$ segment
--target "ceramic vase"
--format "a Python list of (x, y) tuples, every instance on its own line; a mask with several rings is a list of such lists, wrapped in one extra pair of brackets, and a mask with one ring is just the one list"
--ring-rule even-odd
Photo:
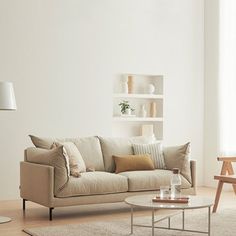
[(153, 84), (149, 84), (147, 88), (148, 95), (149, 94), (153, 94), (155, 91), (155, 86)]
[(150, 107), (150, 117), (156, 117), (157, 115), (157, 106), (156, 102), (151, 102)]
[(131, 94), (134, 92), (133, 78), (133, 76), (129, 75), (128, 78), (128, 93)]
[(122, 93), (127, 94), (128, 94), (128, 83), (126, 82), (122, 82)]
[(127, 115), (131, 115), (131, 109), (129, 108), (127, 109), (126, 109), (124, 114)]
[(147, 116), (147, 112), (145, 106), (146, 105), (142, 105), (140, 111), (140, 116), (142, 117), (146, 117)]

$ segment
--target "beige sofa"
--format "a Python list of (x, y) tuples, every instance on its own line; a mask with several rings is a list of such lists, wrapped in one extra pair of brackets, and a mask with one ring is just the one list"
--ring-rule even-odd
[[(25, 205), (26, 201), (31, 201), (49, 208), (49, 219), (52, 220), (52, 210), (57, 207), (91, 204), (121, 202), (128, 196), (140, 194), (152, 193), (156, 193), (161, 185), (169, 185), (172, 171), (168, 169), (159, 169), (144, 171), (130, 171), (114, 174), (114, 162), (111, 155), (133, 154), (132, 143), (134, 140), (122, 138), (113, 138), (89, 137), (88, 138), (64, 139), (59, 141), (70, 141), (75, 143), (79, 150), (87, 166), (93, 167), (97, 171), (91, 172), (85, 172), (81, 174), (81, 177), (77, 178), (70, 176), (67, 184), (59, 192), (55, 193), (54, 188), (55, 179), (54, 178), (54, 168), (48, 165), (38, 164), (29, 162), (30, 157), (38, 153), (40, 149), (36, 147), (26, 148), (24, 161), (20, 163), (20, 195), (23, 200), (23, 210), (25, 210)], [(192, 159), (189, 164), (191, 176), (191, 180), (187, 180), (185, 177), (181, 176), (182, 182), (182, 191), (186, 194), (196, 194), (196, 162)], [(55, 139), (47, 139), (43, 140), (39, 140), (42, 148), (50, 149), (50, 148)]]

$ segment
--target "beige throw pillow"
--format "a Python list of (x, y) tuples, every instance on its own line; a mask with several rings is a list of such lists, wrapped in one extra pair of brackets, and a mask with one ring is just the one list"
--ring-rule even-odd
[(55, 145), (58, 147), (63, 145), (65, 149), (69, 159), (70, 172), (70, 176), (71, 175), (75, 177), (80, 177), (81, 174), (79, 173), (86, 172), (86, 166), (84, 161), (78, 149), (75, 145), (74, 143), (70, 142), (55, 142)]
[(30, 138), (32, 142), (35, 146), (35, 147), (40, 148), (47, 149), (51, 149), (54, 142), (54, 139), (50, 138), (41, 138), (33, 135), (29, 135)]
[(133, 148), (134, 152), (135, 155), (148, 154), (150, 155), (154, 164), (154, 167), (157, 169), (164, 169), (166, 168), (165, 165), (162, 148), (162, 144), (159, 142), (155, 143), (149, 144), (133, 144)]
[(60, 147), (49, 150), (37, 148), (31, 147), (33, 148), (28, 148), (26, 151), (27, 161), (30, 162), (44, 165), (48, 165), (54, 167), (54, 191), (55, 195), (63, 189), (69, 180), (69, 172), (70, 174), (69, 167), (69, 161), (64, 148), (62, 147), (64, 146), (60, 146)]
[(190, 162), (189, 158), (190, 150), (190, 143), (186, 143), (186, 144), (180, 146), (166, 147), (163, 150), (164, 157), (166, 166), (166, 168), (171, 170), (174, 168), (179, 168), (182, 175), (191, 183), (191, 177)]
[(127, 171), (146, 170), (153, 170), (154, 168), (154, 166), (152, 160), (149, 155), (123, 155), (121, 156), (113, 156), (115, 163), (116, 168), (115, 173), (118, 173)]

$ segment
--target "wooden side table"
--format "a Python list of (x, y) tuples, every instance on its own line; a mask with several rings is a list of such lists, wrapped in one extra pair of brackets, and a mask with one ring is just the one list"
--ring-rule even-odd
[(218, 185), (216, 193), (214, 206), (213, 208), (213, 212), (216, 212), (218, 205), (220, 197), (222, 190), (223, 184), (226, 183), (232, 184), (235, 193), (236, 195), (236, 175), (234, 175), (234, 171), (233, 169), (232, 162), (236, 162), (236, 157), (218, 157), (217, 160), (219, 161), (223, 161), (221, 172), (221, 174), (219, 175), (214, 176), (214, 179), (218, 180)]

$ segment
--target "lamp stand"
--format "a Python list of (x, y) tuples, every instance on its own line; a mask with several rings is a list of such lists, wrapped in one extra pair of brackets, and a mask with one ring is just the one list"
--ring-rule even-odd
[(0, 224), (10, 222), (11, 220), (11, 218), (7, 217), (0, 216)]
[[(10, 110), (16, 110), (16, 105), (14, 92), (13, 85), (11, 82), (6, 82), (0, 81), (0, 110), (5, 110), (9, 111)], [(0, 224), (10, 222), (12, 218), (0, 216)]]

